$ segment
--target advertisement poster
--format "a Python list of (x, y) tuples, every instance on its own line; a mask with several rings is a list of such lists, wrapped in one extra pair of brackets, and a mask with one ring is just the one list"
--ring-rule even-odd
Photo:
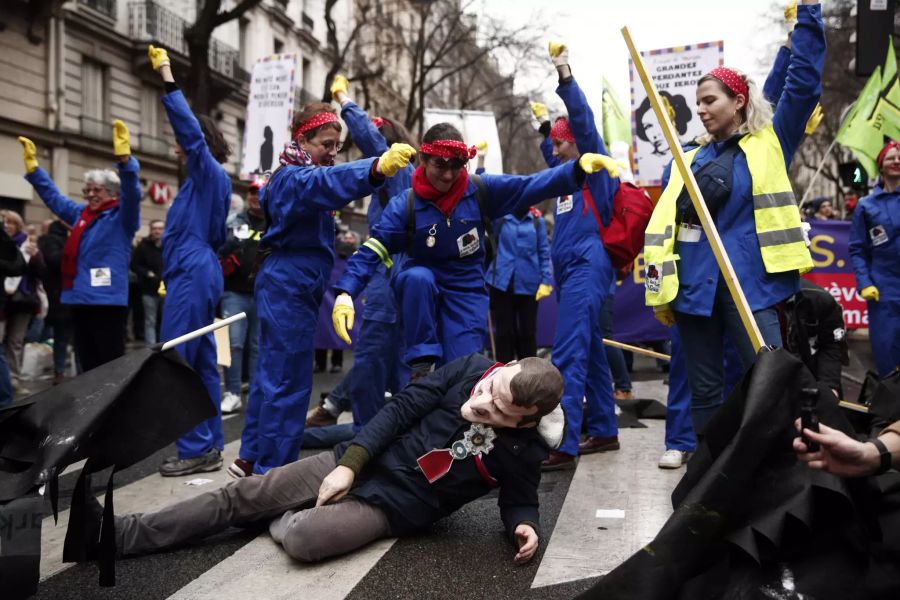
[(290, 138), (290, 124), (293, 116), (296, 55), (292, 53), (268, 56), (256, 62), (252, 70), (245, 124), (240, 175), (243, 180), (251, 179), (256, 175), (273, 170), (277, 165), (277, 158), (279, 153)]
[[(711, 42), (649, 51), (642, 54), (648, 73), (653, 80), (675, 127), (680, 141), (684, 144), (703, 134), (705, 130), (695, 110), (697, 81), (710, 70), (723, 64), (724, 45), (722, 41)], [(664, 166), (672, 159), (669, 148), (632, 61), (629, 61), (631, 84), (633, 146), (636, 184), (644, 186), (660, 186)]]

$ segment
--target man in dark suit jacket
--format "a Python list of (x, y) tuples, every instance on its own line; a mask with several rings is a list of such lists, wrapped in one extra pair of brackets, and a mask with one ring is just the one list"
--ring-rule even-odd
[(432, 373), (411, 383), (379, 412), (353, 440), (329, 451), (272, 470), (262, 476), (248, 476), (221, 488), (175, 504), (156, 513), (127, 515), (116, 519), (117, 550), (124, 555), (152, 552), (210, 535), (232, 526), (273, 519), (269, 531), (291, 556), (302, 561), (314, 561), (351, 551), (379, 538), (411, 534), (499, 487), (499, 504), (504, 525), (518, 547), (515, 562), (528, 562), (538, 547), (538, 489), (541, 463), (561, 440), (564, 423), (559, 404), (564, 384), (558, 370), (547, 360), (532, 357), (502, 366), (474, 353), (454, 361)]

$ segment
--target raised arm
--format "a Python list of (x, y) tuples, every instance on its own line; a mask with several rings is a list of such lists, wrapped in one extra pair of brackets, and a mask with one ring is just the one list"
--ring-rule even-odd
[(129, 132), (125, 123), (120, 120), (115, 120), (113, 124), (113, 137), (114, 153), (117, 159), (117, 165), (121, 184), (119, 217), (122, 226), (130, 237), (140, 228), (140, 203), (142, 194), (139, 178), (140, 166), (138, 162), (131, 154), (129, 138)]
[(209, 150), (199, 122), (191, 110), (183, 94), (176, 84), (171, 70), (169, 58), (165, 49), (149, 45), (148, 50), (148, 55), (151, 61), (151, 67), (159, 73), (167, 91), (162, 100), (177, 141), (187, 157), (186, 163), (190, 173), (197, 174), (222, 169), (221, 165), (212, 155)]
[(561, 162), (558, 157), (553, 155), (553, 146), (550, 137), (551, 126), (548, 109), (545, 104), (538, 102), (530, 102), (530, 106), (533, 115), (539, 124), (539, 131), (543, 138), (540, 147), (543, 156), (548, 167), (553, 167), (558, 166)]
[(493, 220), (501, 217), (506, 214), (521, 210), (544, 200), (572, 193), (581, 187), (585, 174), (573, 160), (572, 162), (544, 170), (531, 175), (523, 176), (485, 174), (481, 176), (484, 182), (489, 201), (487, 207), (489, 217)]
[(803, 138), (807, 122), (821, 95), (821, 77), (826, 49), (824, 28), (820, 4), (804, 1), (797, 11), (798, 21), (792, 37), (791, 59), (783, 92), (778, 100), (773, 120), (775, 131), (781, 143), (786, 165), (790, 165), (793, 155)]
[(386, 140), (369, 118), (368, 114), (353, 101), (348, 92), (349, 82), (343, 75), (336, 75), (331, 87), (332, 98), (341, 105), (341, 117), (346, 124), (351, 137), (365, 157), (377, 157), (389, 149)]
[(52, 212), (69, 225), (73, 227), (85, 205), (76, 203), (61, 193), (52, 180), (47, 172), (38, 165), (35, 145), (30, 139), (20, 136), (18, 139), (23, 147), (23, 157), (26, 169), (25, 179), (32, 185), (39, 196)]

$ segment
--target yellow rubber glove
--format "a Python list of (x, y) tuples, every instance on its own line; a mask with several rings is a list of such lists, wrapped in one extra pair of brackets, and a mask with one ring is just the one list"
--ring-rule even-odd
[(807, 122), (805, 128), (806, 135), (812, 135), (819, 126), (824, 116), (821, 104), (817, 104)]
[(668, 305), (654, 307), (654, 316), (663, 326), (670, 327), (675, 324), (675, 317), (674, 312), (670, 309)]
[(152, 70), (158, 71), (161, 66), (170, 65), (170, 61), (167, 52), (164, 48), (157, 48), (152, 45), (148, 45), (148, 56), (151, 61)]
[(348, 293), (341, 293), (336, 299), (333, 307), (332, 316), (333, 326), (338, 337), (348, 344), (352, 343), (348, 332), (353, 329), (355, 314), (355, 310), (352, 299)]
[(164, 281), (161, 280), (158, 288), (157, 293), (159, 297), (164, 298), (166, 295), (166, 287)]
[(565, 43), (562, 42), (550, 41), (548, 47), (549, 54), (555, 66), (567, 65), (569, 62), (568, 49)]
[(29, 174), (35, 171), (38, 167), (36, 147), (34, 143), (29, 139), (20, 135), (17, 140), (23, 145), (23, 159), (27, 174)]
[(535, 296), (535, 301), (540, 301), (550, 295), (553, 289), (552, 285), (544, 284), (540, 284)]
[(475, 144), (477, 156), (479, 157), (483, 157), (487, 154), (488, 144), (486, 140), (483, 140)]
[(584, 153), (579, 159), (578, 164), (586, 174), (590, 174), (604, 169), (608, 171), (611, 177), (618, 177), (621, 166), (616, 160), (611, 157), (604, 155), (592, 153)]
[(791, 0), (788, 4), (784, 11), (784, 18), (787, 23), (796, 23), (797, 19), (797, 0)]
[(876, 286), (867, 286), (860, 291), (860, 295), (867, 301), (874, 301), (878, 302), (880, 298), (879, 291)]
[(129, 130), (123, 121), (116, 119), (113, 123), (113, 139), (114, 155), (118, 157), (131, 155), (131, 152), (129, 138)]
[(416, 150), (408, 144), (396, 143), (391, 145), (390, 149), (383, 154), (378, 161), (377, 170), (384, 175), (388, 177), (392, 177), (400, 170), (406, 167), (409, 163), (412, 157), (416, 154)]
[(541, 122), (545, 121), (549, 121), (549, 113), (546, 105), (542, 103), (538, 102), (530, 102), (530, 107), (534, 116), (537, 121)]
[(349, 80), (343, 75), (339, 74), (334, 77), (330, 90), (333, 99), (340, 102), (339, 93), (348, 94), (349, 86)]

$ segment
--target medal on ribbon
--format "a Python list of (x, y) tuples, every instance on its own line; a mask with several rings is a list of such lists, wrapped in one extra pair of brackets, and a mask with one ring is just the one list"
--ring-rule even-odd
[[(494, 447), (493, 443), (496, 438), (496, 434), (490, 426), (474, 423), (464, 434), (463, 439), (453, 442), (450, 448), (432, 450), (416, 459), (420, 468), (430, 483), (434, 483), (449, 472), (455, 460), (463, 460), (471, 456), (475, 457), (476, 462), (480, 463), (482, 454), (487, 455)], [(479, 466), (480, 473), (483, 467)]]

